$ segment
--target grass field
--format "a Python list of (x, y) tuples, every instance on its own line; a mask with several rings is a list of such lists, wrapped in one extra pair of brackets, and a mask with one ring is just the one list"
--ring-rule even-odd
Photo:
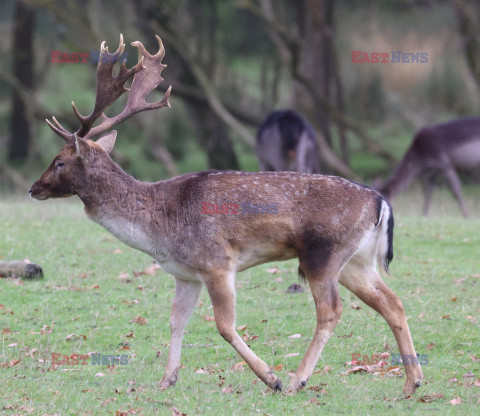
[[(4, 198), (0, 205), (0, 260), (28, 259), (43, 266), (45, 278), (37, 281), (0, 280), (0, 363), (7, 363), (0, 370), (0, 415), (177, 415), (271, 415), (342, 414), (363, 415), (408, 414), (477, 415), (480, 408), (480, 235), (479, 196), (467, 189), (466, 193), (472, 218), (463, 220), (447, 192), (437, 194), (431, 218), (420, 217), (421, 194), (415, 192), (400, 199), (396, 205), (395, 256), (391, 269), (396, 278), (386, 278), (387, 284), (402, 298), (418, 355), (428, 356), (428, 364), (424, 366), (425, 382), (412, 399), (404, 399), (400, 393), (404, 382), (403, 371), (386, 375), (362, 372), (345, 374), (352, 354), (398, 353), (392, 333), (383, 319), (342, 287), (341, 294), (344, 312), (306, 389), (294, 396), (273, 393), (258, 381), (234, 350), (217, 334), (210, 302), (205, 290), (187, 328), (179, 381), (174, 388), (161, 392), (157, 385), (165, 368), (169, 339), (168, 315), (174, 294), (174, 279), (159, 270), (153, 270), (148, 257), (123, 245), (85, 217), (80, 200), (36, 202)], [(237, 275), (237, 325), (247, 325), (242, 331), (252, 349), (277, 371), (285, 386), (291, 372), (295, 371), (311, 339), (315, 322), (313, 301), (308, 288), (302, 293), (286, 294), (286, 288), (297, 281), (295, 261), (260, 266)], [(108, 355), (127, 355), (128, 364), (115, 366), (97, 365), (68, 365), (52, 366), (52, 353), (85, 355), (93, 352)]]

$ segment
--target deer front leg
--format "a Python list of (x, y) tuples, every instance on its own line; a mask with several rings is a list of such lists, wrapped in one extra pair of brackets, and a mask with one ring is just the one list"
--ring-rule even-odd
[(171, 337), (169, 353), (166, 369), (163, 377), (160, 383), (160, 387), (162, 390), (174, 385), (178, 377), (178, 370), (180, 365), (180, 361), (182, 342), (185, 328), (197, 303), (202, 287), (202, 282), (197, 282), (187, 281), (176, 278), (175, 295), (170, 315)]
[(238, 334), (235, 329), (235, 303), (234, 272), (228, 275), (212, 277), (206, 284), (212, 303), (217, 327), (220, 334), (240, 355), (255, 373), (266, 385), (274, 390), (281, 390), (282, 387), (281, 382), (264, 361), (259, 358), (245, 343)]

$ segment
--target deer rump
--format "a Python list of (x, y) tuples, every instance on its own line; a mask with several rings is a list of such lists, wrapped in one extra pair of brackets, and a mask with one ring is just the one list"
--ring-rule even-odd
[(291, 110), (280, 110), (271, 113), (261, 124), (257, 134), (256, 151), (261, 171), (295, 171), (303, 173), (320, 173), (319, 153), (314, 130), (308, 121), (297, 113)]

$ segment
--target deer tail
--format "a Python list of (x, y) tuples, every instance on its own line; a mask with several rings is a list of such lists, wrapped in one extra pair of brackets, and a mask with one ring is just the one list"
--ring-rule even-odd
[(394, 220), (392, 208), (386, 199), (382, 198), (379, 198), (379, 202), (380, 206), (379, 211), (379, 216), (377, 225), (377, 229), (379, 233), (379, 237), (377, 251), (377, 262), (379, 269), (391, 277), (389, 266), (393, 258), (393, 236)]

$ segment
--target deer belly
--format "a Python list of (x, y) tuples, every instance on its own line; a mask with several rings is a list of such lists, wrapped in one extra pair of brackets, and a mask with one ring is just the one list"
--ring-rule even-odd
[(240, 253), (236, 262), (236, 271), (240, 272), (249, 268), (257, 265), (274, 261), (279, 261), (286, 260), (298, 257), (297, 251), (293, 248), (287, 248), (283, 245), (279, 244), (274, 244), (268, 245), (264, 244), (253, 244), (247, 247)]
[(480, 141), (477, 141), (469, 143), (464, 144), (455, 149), (452, 153), (452, 158), (455, 166), (466, 169), (472, 168), (476, 167), (480, 165)]

